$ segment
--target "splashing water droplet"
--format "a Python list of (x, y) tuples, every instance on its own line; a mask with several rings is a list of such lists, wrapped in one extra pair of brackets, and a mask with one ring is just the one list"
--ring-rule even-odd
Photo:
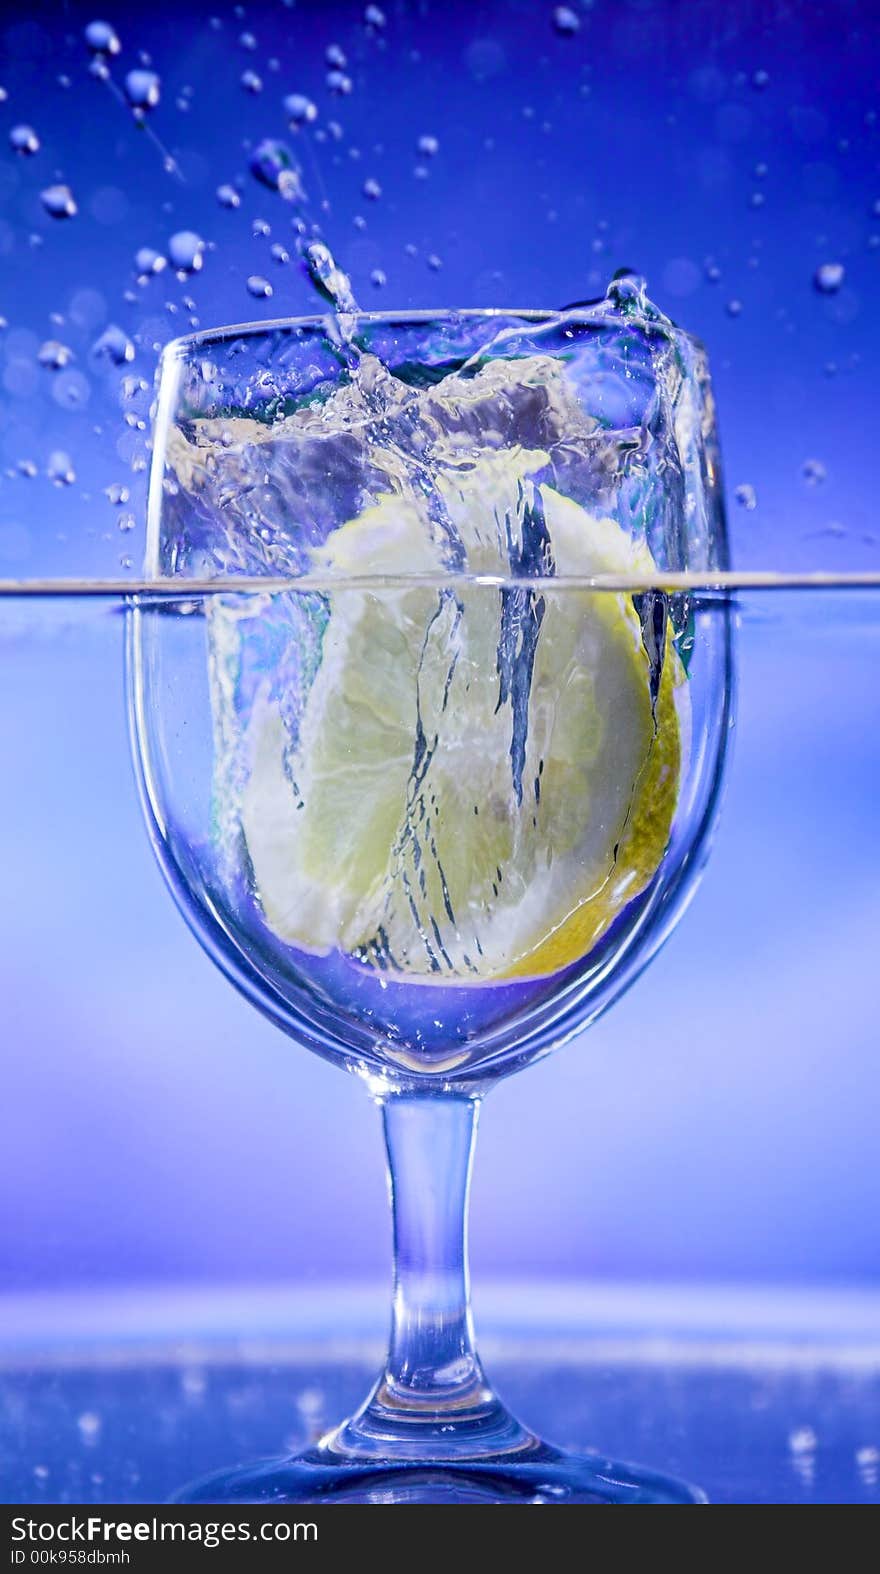
[(813, 1453), (816, 1449), (818, 1441), (815, 1431), (810, 1426), (805, 1426), (794, 1429), (789, 1433), (788, 1440), (789, 1449), (793, 1455), (803, 1455)]
[(115, 482), (110, 484), (104, 489), (104, 494), (112, 505), (118, 506), (129, 501), (130, 493), (128, 488), (124, 483)]
[(559, 6), (554, 9), (553, 16), (553, 25), (556, 32), (561, 36), (572, 36), (580, 31), (580, 18), (571, 8), (564, 6)]
[(439, 151), (439, 141), (437, 137), (426, 133), (418, 138), (417, 147), (417, 151), (422, 155), (426, 157), (434, 157)]
[(440, 271), (443, 265), (442, 260), (438, 255), (431, 253), (427, 259), (427, 265), (430, 270), (436, 272)]
[(24, 478), (34, 478), (38, 473), (38, 466), (33, 460), (27, 459), (22, 459), (18, 461), (17, 470)]
[(325, 60), (328, 66), (341, 70), (345, 69), (348, 63), (347, 57), (344, 51), (338, 43), (332, 43), (325, 49)]
[(117, 523), (119, 531), (125, 533), (131, 532), (136, 527), (136, 520), (134, 515), (131, 511), (127, 511), (119, 515)]
[(254, 95), (261, 93), (263, 89), (263, 82), (261, 77), (253, 70), (249, 69), (243, 72), (240, 79), (240, 84), (244, 90)]
[(202, 238), (194, 231), (182, 230), (172, 235), (169, 240), (167, 250), (172, 267), (180, 274), (191, 274), (199, 271), (203, 268), (205, 244)]
[(373, 286), (379, 288), (384, 287), (387, 282), (387, 277), (384, 271), (378, 267), (372, 270), (370, 277)]
[(247, 280), (247, 289), (250, 294), (256, 298), (270, 298), (273, 294), (273, 288), (270, 282), (260, 275), (250, 275)]
[(133, 69), (127, 73), (124, 82), (125, 93), (129, 103), (135, 110), (146, 111), (154, 108), (159, 104), (161, 93), (161, 83), (158, 74), (153, 71), (141, 69)]
[(75, 216), (78, 210), (72, 191), (68, 185), (60, 183), (45, 188), (40, 195), (40, 199), (44, 208), (50, 216), (56, 219), (66, 219)]
[(365, 10), (364, 17), (364, 22), (368, 31), (379, 32), (385, 29), (387, 22), (387, 18), (381, 8), (375, 5), (368, 5)]
[(133, 343), (120, 327), (110, 324), (101, 334), (92, 346), (92, 354), (96, 360), (103, 361), (115, 366), (121, 366), (134, 360), (135, 348)]
[(68, 453), (62, 450), (55, 450), (50, 454), (47, 466), (47, 475), (58, 487), (71, 485), (75, 482), (76, 476), (73, 463)]
[(138, 275), (144, 277), (159, 274), (167, 265), (167, 260), (165, 256), (153, 248), (146, 246), (138, 249), (135, 255), (135, 265)]
[(251, 52), (257, 50), (257, 40), (254, 34), (249, 31), (244, 31), (239, 37), (238, 41), (241, 47)]
[(820, 294), (834, 294), (841, 288), (845, 277), (845, 270), (842, 264), (834, 262), (830, 262), (822, 265), (816, 269), (813, 278), (814, 287)]
[(294, 93), (286, 96), (283, 101), (283, 109), (292, 127), (313, 123), (317, 118), (318, 113), (317, 106), (306, 96), (300, 93)]
[(288, 264), (291, 256), (284, 246), (279, 243), (274, 243), (270, 249), (270, 254), (275, 261), (280, 265)]
[(308, 277), (325, 300), (339, 313), (356, 313), (358, 308), (348, 276), (336, 263), (328, 247), (323, 242), (313, 242), (305, 248), (303, 259)]
[(264, 139), (255, 149), (250, 161), (250, 171), (258, 181), (269, 188), (277, 191), (287, 200), (300, 200), (304, 197), (299, 168), (286, 144), (274, 139)]
[(238, 209), (241, 204), (241, 195), (231, 183), (223, 183), (217, 188), (216, 197), (221, 206), (230, 210)]
[(255, 238), (268, 237), (271, 233), (271, 227), (267, 221), (260, 219), (255, 219), (252, 223), (252, 233)]
[(339, 70), (332, 70), (327, 73), (326, 82), (328, 89), (337, 96), (347, 96), (351, 94), (353, 87), (352, 79), (345, 73)]
[(95, 20), (88, 24), (84, 31), (85, 40), (89, 49), (95, 53), (114, 56), (120, 53), (121, 46), (120, 41), (113, 27), (107, 22), (100, 20)]
[(754, 511), (757, 506), (757, 496), (754, 488), (751, 484), (745, 483), (736, 487), (734, 495), (737, 503), (747, 511)]
[(40, 150), (40, 140), (33, 128), (25, 124), (15, 125), (10, 131), (9, 136), (10, 145), (15, 152), (23, 156), (33, 156)]
[(75, 357), (72, 349), (58, 340), (47, 340), (41, 345), (37, 356), (39, 364), (52, 370), (60, 370), (69, 364)]
[(825, 481), (827, 473), (825, 465), (816, 458), (807, 458), (802, 467), (802, 474), (805, 481), (812, 486), (818, 485)]

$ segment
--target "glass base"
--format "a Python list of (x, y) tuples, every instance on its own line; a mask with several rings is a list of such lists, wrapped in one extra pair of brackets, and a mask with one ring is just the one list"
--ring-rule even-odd
[(533, 1437), (521, 1450), (471, 1458), (424, 1460), (341, 1455), (330, 1439), (299, 1455), (267, 1460), (206, 1476), (185, 1488), (171, 1500), (176, 1503), (377, 1504), (694, 1504), (708, 1501), (699, 1489), (640, 1467), (608, 1461), (599, 1455), (566, 1453)]

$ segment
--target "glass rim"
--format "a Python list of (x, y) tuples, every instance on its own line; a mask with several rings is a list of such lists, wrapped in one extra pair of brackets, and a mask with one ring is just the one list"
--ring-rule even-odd
[[(260, 334), (302, 328), (325, 329), (328, 317), (336, 315), (328, 302), (326, 311), (220, 325), (176, 336), (164, 345), (161, 354), (170, 358), (182, 357), (192, 349), (241, 337), (256, 337)], [(424, 324), (457, 318), (484, 319), (515, 317), (534, 322), (546, 322), (566, 315), (566, 311), (547, 308), (443, 307), (439, 308), (391, 308), (379, 311), (364, 309), (339, 314), (359, 322)], [(601, 305), (601, 297), (594, 304)]]
[[(458, 319), (474, 320), (515, 319), (534, 324), (573, 319), (589, 314), (599, 321), (614, 310), (604, 295), (593, 299), (576, 302), (560, 308), (538, 307), (486, 307), (390, 308), (379, 311), (363, 309), (338, 314), (359, 323), (415, 326)], [(162, 348), (159, 360), (183, 361), (193, 352), (238, 338), (257, 337), (275, 332), (302, 329), (326, 330), (328, 319), (336, 315), (329, 303), (326, 311), (220, 325), (173, 337)], [(666, 319), (673, 331), (700, 349), (704, 349), (703, 340), (670, 319)]]

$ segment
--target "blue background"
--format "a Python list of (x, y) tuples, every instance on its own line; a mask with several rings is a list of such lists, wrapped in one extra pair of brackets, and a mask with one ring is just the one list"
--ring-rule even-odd
[[(148, 391), (120, 405), (122, 375), (152, 380), (157, 344), (190, 326), (311, 310), (309, 286), (268, 247), (292, 240), (292, 209), (248, 174), (248, 143), (280, 135), (301, 158), (312, 206), (366, 306), (553, 305), (598, 292), (618, 265), (642, 268), (660, 305), (706, 339), (715, 373), (737, 566), (880, 568), (873, 488), (878, 318), (871, 304), (880, 230), (875, 86), (880, 53), (869, 5), (672, 4), (595, 0), (574, 37), (558, 37), (547, 4), (387, 4), (385, 33), (369, 37), (358, 5), (197, 6), (104, 8), (124, 44), (114, 81), (149, 51), (163, 88), (148, 128), (177, 160), (183, 179), (164, 172), (162, 152), (106, 85), (90, 77), (82, 30), (93, 9), (48, 5), (2, 23), (0, 141), (0, 575), (126, 574), (141, 561), (144, 431), (120, 418), (147, 419)], [(741, 636), (742, 704), (726, 811), (705, 885), (666, 951), (627, 999), (576, 1045), (495, 1091), (484, 1113), (473, 1225), (476, 1282), (494, 1275), (863, 1284), (879, 1279), (876, 1026), (878, 663), (880, 614), (865, 597), (751, 600)], [(381, 1278), (388, 1238), (376, 1119), (360, 1087), (284, 1039), (233, 994), (184, 930), (152, 862), (135, 797), (125, 738), (118, 613), (15, 605), (2, 617), (0, 703), (3, 900), (0, 921), (4, 1101), (0, 1119), (0, 1265), (5, 1289)], [(133, 254), (187, 227), (209, 244), (201, 274), (181, 284), (168, 270), (138, 286)], [(97, 365), (89, 347), (109, 322), (131, 334), (137, 358), (121, 370)], [(311, 133), (288, 133), (280, 102), (292, 90), (310, 94), (320, 111)], [(58, 178), (70, 181), (80, 212), (67, 222), (48, 218), (38, 193)], [(340, 100), (326, 90), (324, 48), (345, 48), (354, 91)], [(68, 375), (38, 366), (35, 352), (51, 336), (75, 351)], [(30, 160), (8, 151), (8, 128), (29, 122), (43, 145)], [(77, 480), (59, 488), (44, 473), (54, 449), (69, 453)], [(842, 262), (845, 282), (833, 296), (814, 289), (816, 267)], [(220, 208), (216, 185), (241, 178), (241, 207)], [(273, 283), (270, 301), (247, 294), (250, 273)], [(117, 481), (132, 491), (122, 510), (103, 495)], [(744, 483), (757, 493), (753, 511), (732, 501)], [(417, 154), (421, 134), (439, 138), (436, 157)], [(262, 77), (259, 95), (241, 89), (245, 69)], [(818, 485), (803, 476), (808, 459), (825, 467)]]

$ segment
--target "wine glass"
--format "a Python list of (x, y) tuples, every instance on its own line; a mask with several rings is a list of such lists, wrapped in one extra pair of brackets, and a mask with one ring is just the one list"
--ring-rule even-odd
[(243, 1465), (188, 1487), (185, 1501), (695, 1502), (699, 1491), (642, 1469), (564, 1452), (536, 1437), (506, 1410), (487, 1380), (475, 1348), (468, 1294), (466, 1214), (477, 1113), (492, 1085), (580, 1032), (637, 977), (684, 909), (709, 846), (731, 716), (731, 623), (724, 599), (679, 588), (667, 576), (727, 566), (711, 389), (703, 349), (652, 306), (638, 281), (618, 280), (604, 300), (555, 313), (475, 311), (298, 319), (223, 329), (175, 341), (163, 353), (156, 408), (146, 571), (155, 587), (131, 597), (127, 657), (133, 746), (153, 848), (191, 929), (234, 985), (293, 1038), (359, 1076), (382, 1112), (395, 1231), (391, 1340), (383, 1373), (359, 1411), (299, 1456)]

